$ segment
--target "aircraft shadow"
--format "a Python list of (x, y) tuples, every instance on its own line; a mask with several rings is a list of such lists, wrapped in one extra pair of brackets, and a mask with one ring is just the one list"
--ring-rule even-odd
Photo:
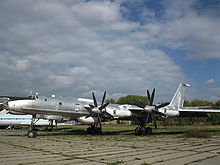
[[(68, 135), (87, 135), (102, 136), (119, 135), (128, 135), (135, 136), (134, 130), (128, 130), (112, 131), (103, 131), (103, 133), (101, 134), (88, 134), (85, 130), (81, 129), (68, 130), (62, 131), (65, 130), (63, 129), (58, 130), (64, 132), (56, 132), (57, 130), (55, 132), (51, 131), (47, 133), (47, 131), (43, 131), (46, 133), (37, 135), (40, 136), (51, 136)], [(161, 135), (175, 135), (182, 134), (186, 131), (172, 131), (168, 132), (153, 132), (153, 134), (151, 135), (144, 135), (144, 136)]]
[[(57, 132), (57, 129), (55, 132), (51, 131), (47, 132), (49, 131), (42, 131), (46, 133), (40, 134), (37, 136), (52, 136), (67, 135), (90, 135), (99, 136), (114, 135), (134, 135), (134, 133), (130, 133), (134, 130), (130, 130), (116, 131), (103, 131), (103, 133), (101, 134), (88, 134), (85, 130), (79, 129), (76, 129), (72, 130), (66, 130), (63, 132)], [(61, 131), (63, 131), (63, 129), (58, 130)]]
[[(56, 128), (53, 130), (46, 130), (36, 131), (38, 132), (38, 136), (58, 136), (67, 135), (65, 136), (72, 135), (87, 135), (102, 136), (119, 135), (126, 135), (135, 136), (134, 130), (119, 130), (113, 131), (115, 130), (109, 131), (103, 131), (103, 133), (98, 135), (99, 134), (89, 134), (84, 130), (86, 129), (79, 129), (61, 128)], [(156, 132), (155, 133), (153, 129), (153, 134), (151, 135), (142, 135), (145, 136), (149, 136), (156, 135), (154, 136), (167, 135), (178, 135), (183, 134), (188, 131), (187, 130), (179, 131), (174, 131), (158, 132), (160, 131)], [(220, 129), (205, 129), (201, 131), (205, 132), (216, 133), (220, 132)], [(21, 136), (21, 134), (17, 135), (6, 135), (9, 136)]]

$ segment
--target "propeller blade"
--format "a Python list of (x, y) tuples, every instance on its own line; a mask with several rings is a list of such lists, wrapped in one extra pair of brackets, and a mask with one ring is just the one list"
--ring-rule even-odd
[(96, 107), (90, 104), (89, 105), (91, 109), (94, 108)]
[(151, 93), (150, 104), (148, 105), (152, 106), (153, 104), (155, 92), (155, 88), (154, 87), (152, 94)]
[(151, 117), (152, 117), (155, 128), (157, 129), (156, 117), (155, 113), (151, 113)]
[(95, 107), (99, 107), (98, 106), (94, 93), (92, 92), (94, 104)]
[(91, 113), (90, 115), (88, 115), (84, 118), (86, 119), (92, 115)]
[(105, 108), (109, 105), (109, 101), (108, 103), (106, 103), (98, 108), (100, 110), (101, 110)]
[(155, 110), (152, 110), (152, 112), (158, 115), (163, 116), (167, 116), (163, 113)]
[(115, 117), (113, 116), (109, 113), (105, 111), (104, 110), (104, 114), (108, 116), (109, 118), (113, 119)]
[(134, 105), (138, 106), (139, 107), (144, 109), (145, 105), (143, 103), (142, 104), (140, 99), (136, 99)]
[(156, 109), (158, 109), (166, 106), (170, 104), (168, 103), (164, 103), (162, 104), (161, 104), (157, 106), (156, 105)]
[(150, 102), (150, 98), (151, 100), (149, 90), (147, 90), (147, 94), (149, 104)]
[(98, 113), (98, 118), (97, 122), (100, 124), (100, 128), (102, 128), (102, 125), (100, 115)]
[(102, 104), (100, 105), (103, 105), (105, 100), (106, 95), (106, 91), (105, 90), (102, 100)]

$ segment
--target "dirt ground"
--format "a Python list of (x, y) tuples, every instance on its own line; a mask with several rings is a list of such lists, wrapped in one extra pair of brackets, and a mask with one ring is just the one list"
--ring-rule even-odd
[(131, 165), (140, 164), (152, 164), (156, 165), (161, 164), (173, 165), (190, 164), (194, 165), (213, 164), (219, 164), (220, 158), (220, 134), (212, 134), (211, 138), (185, 138), (181, 132), (169, 132), (162, 134), (156, 133), (152, 135), (144, 136), (135, 136), (134, 134), (127, 131), (120, 130), (112, 131), (111, 130), (103, 135), (89, 135), (79, 128), (75, 131), (71, 131), (67, 129), (58, 129), (52, 132), (40, 131), (39, 134), (36, 138), (29, 138), (25, 135), (28, 131), (21, 129), (10, 130), (2, 129), (0, 131), (0, 165), (15, 164), (19, 165), (24, 164), (78, 164), (133, 164)]

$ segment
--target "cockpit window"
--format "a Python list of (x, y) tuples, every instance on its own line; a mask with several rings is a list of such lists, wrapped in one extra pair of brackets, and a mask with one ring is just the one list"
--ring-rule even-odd
[(30, 95), (25, 98), (29, 99), (34, 100), (38, 99), (38, 96), (32, 95)]

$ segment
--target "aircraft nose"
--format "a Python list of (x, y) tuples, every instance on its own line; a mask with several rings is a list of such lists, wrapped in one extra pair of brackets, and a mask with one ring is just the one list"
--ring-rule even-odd
[(4, 102), (3, 104), (3, 108), (7, 110), (9, 109), (9, 107), (8, 102)]

